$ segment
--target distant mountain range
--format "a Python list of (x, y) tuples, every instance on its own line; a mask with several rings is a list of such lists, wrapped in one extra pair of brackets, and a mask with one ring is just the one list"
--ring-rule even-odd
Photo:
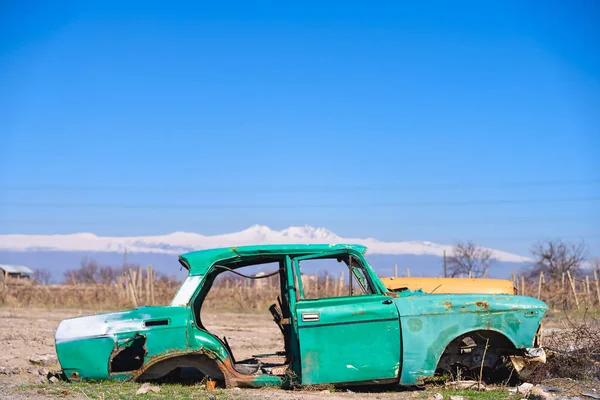
[[(79, 233), (59, 235), (40, 235), (14, 234), (0, 235), (0, 263), (26, 265), (32, 268), (46, 268), (51, 270), (56, 277), (67, 269), (77, 268), (83, 256), (96, 259), (100, 264), (121, 265), (123, 261), (123, 254), (126, 248), (128, 262), (153, 265), (163, 272), (171, 274), (178, 270), (177, 255), (186, 252), (200, 249), (258, 244), (297, 243), (347, 243), (362, 244), (368, 247), (367, 257), (379, 274), (390, 275), (393, 270), (393, 265), (397, 263), (401, 273), (408, 267), (414, 275), (433, 276), (441, 273), (443, 254), (452, 255), (452, 246), (423, 241), (410, 241), (392, 242), (380, 241), (373, 238), (343, 238), (324, 228), (307, 226), (291, 227), (278, 231), (265, 226), (255, 225), (239, 232), (209, 236), (196, 233), (180, 232), (156, 236), (122, 237), (104, 237), (89, 233)], [(495, 249), (490, 249), (496, 261), (490, 275), (505, 277), (529, 262), (529, 258)]]

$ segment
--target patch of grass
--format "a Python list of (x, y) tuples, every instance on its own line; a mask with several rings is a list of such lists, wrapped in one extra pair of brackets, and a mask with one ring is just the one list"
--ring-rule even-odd
[[(487, 391), (465, 390), (448, 389), (444, 388), (439, 388), (439, 390), (432, 389), (434, 393), (435, 392), (442, 394), (444, 400), (450, 399), (450, 396), (462, 396), (466, 399), (471, 400), (500, 400), (511, 399), (510, 394), (507, 389), (501, 388), (492, 388)], [(426, 399), (433, 394), (429, 390), (427, 393), (423, 393), (422, 398)]]
[(160, 392), (156, 393), (152, 392), (145, 394), (136, 395), (136, 391), (142, 386), (138, 383), (126, 382), (99, 381), (101, 382), (90, 382), (70, 383), (60, 382), (56, 384), (27, 384), (14, 387), (15, 391), (42, 395), (49, 398), (62, 398), (74, 396), (81, 398), (98, 399), (108, 400), (113, 399), (166, 399), (170, 400), (175, 399), (207, 399), (211, 398), (218, 399), (235, 399), (236, 397), (232, 391), (228, 390), (215, 390), (207, 391), (203, 386), (197, 385), (164, 384), (156, 385), (160, 387)]

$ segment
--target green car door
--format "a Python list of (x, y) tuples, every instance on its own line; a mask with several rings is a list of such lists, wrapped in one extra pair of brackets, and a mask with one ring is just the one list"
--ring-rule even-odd
[[(296, 313), (301, 366), (301, 384), (315, 384), (357, 382), (366, 382), (376, 380), (398, 380), (400, 371), (401, 355), (400, 328), (398, 311), (391, 298), (380, 293), (369, 284), (368, 276), (364, 270), (350, 268), (351, 273), (356, 279), (355, 285), (359, 285), (363, 290), (360, 295), (353, 295), (315, 299), (304, 299), (300, 281), (300, 298), (296, 304)], [(310, 257), (294, 258), (295, 273), (299, 274), (298, 262)], [(359, 260), (355, 258), (354, 263), (360, 264)]]

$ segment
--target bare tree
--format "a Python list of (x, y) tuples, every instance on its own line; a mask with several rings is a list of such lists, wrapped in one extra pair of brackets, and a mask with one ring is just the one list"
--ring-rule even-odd
[(473, 277), (486, 277), (489, 268), (495, 261), (492, 250), (480, 247), (469, 240), (467, 243), (460, 242), (453, 246), (452, 254), (448, 259), (448, 269), (451, 277), (456, 277), (461, 275), (465, 275)]
[(533, 247), (531, 251), (535, 259), (535, 263), (531, 275), (538, 275), (542, 271), (546, 278), (557, 279), (562, 279), (562, 274), (569, 272), (573, 275), (579, 274), (587, 256), (587, 247), (583, 241), (576, 243), (569, 243), (559, 240), (549, 240), (537, 243)]
[(51, 281), (51, 274), (49, 270), (47, 269), (35, 269), (32, 277), (35, 282), (39, 284), (46, 285), (48, 285)]

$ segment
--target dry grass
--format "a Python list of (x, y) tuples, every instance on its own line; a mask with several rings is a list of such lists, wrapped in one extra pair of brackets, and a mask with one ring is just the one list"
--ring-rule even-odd
[[(27, 285), (8, 285), (4, 290), (0, 285), (0, 304), (9, 306), (58, 308), (69, 307), (81, 307), (107, 309), (128, 308), (133, 306), (130, 282), (125, 279), (111, 284)], [(251, 312), (268, 308), (280, 294), (279, 287), (279, 278), (275, 276), (261, 280), (238, 279), (227, 276), (220, 276), (215, 282), (205, 302), (204, 306), (213, 310)], [(572, 287), (567, 279), (563, 282), (538, 282), (514, 279), (520, 294), (538, 297), (549, 305), (550, 309), (574, 312), (586, 310), (600, 310), (600, 300), (593, 277), (586, 282), (585, 278), (574, 280)], [(154, 302), (150, 294), (150, 287), (145, 280), (136, 283), (133, 289), (137, 305), (169, 305), (181, 282), (165, 280), (156, 280), (152, 286)], [(307, 298), (314, 298), (340, 296), (348, 292), (348, 282), (327, 275), (315, 277), (303, 276), (303, 288)]]

